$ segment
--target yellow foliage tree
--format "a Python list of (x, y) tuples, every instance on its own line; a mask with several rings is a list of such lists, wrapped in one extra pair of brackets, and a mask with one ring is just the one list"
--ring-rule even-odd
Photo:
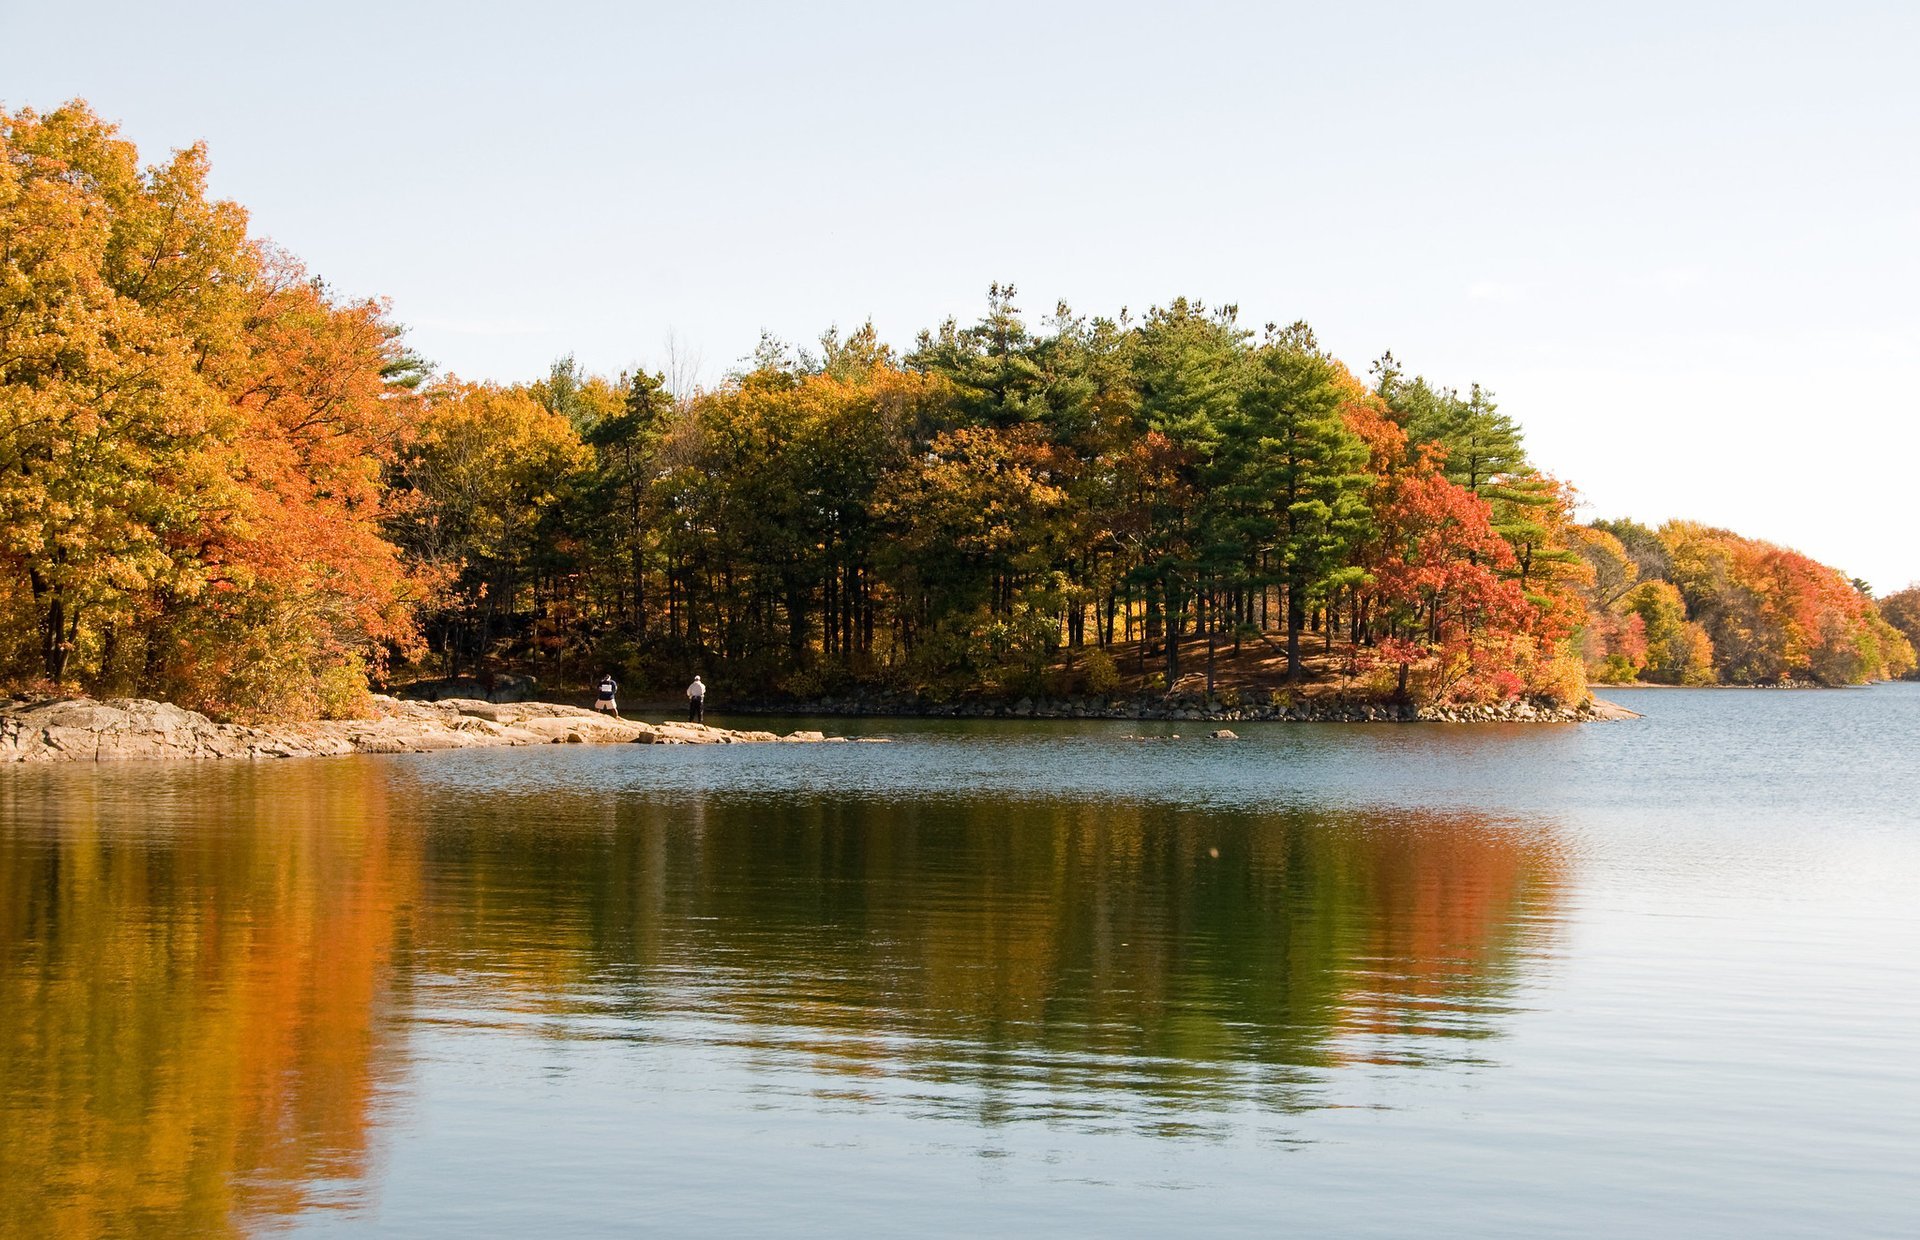
[(0, 113), (0, 599), (12, 615), (0, 670), (12, 680), (151, 691), (224, 713), (310, 714), (322, 708), (322, 685), (411, 640), (407, 574), (381, 535), (380, 467), (406, 420), (409, 392), (387, 380), (404, 353), (377, 303), (339, 304), (292, 262), (249, 238), (242, 209), (207, 197), (207, 154), (197, 145), (143, 170), (133, 147), (80, 103), (49, 112)]

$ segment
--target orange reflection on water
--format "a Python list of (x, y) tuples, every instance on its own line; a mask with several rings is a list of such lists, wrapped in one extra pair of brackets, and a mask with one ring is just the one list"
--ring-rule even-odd
[[(245, 1229), (245, 1219), (303, 1211), (337, 1188), (352, 1189), (367, 1177), (373, 1098), (399, 1068), (385, 1013), (394, 1000), (394, 948), (418, 891), (417, 852), (395, 836), (386, 811), (385, 780), (370, 766), (316, 766), (298, 798), (284, 798), (232, 771), (193, 796), (219, 820), (245, 822), (244, 830), (150, 835), (129, 819), (126, 781), (47, 780), (43, 832), (0, 832), (0, 1081), (0, 1223), (4, 1235), (214, 1234)], [(7, 809), (36, 794), (22, 779), (6, 789)]]
[(1172, 1134), (1251, 1098), (1278, 1109), (1312, 1105), (1311, 1076), (1359, 1062), (1442, 1064), (1499, 1032), (1519, 980), (1556, 931), (1564, 867), (1549, 830), (1454, 814), (1238, 813), (1161, 805), (977, 797), (894, 801), (695, 794), (655, 800), (558, 789), (479, 796), (408, 777), (406, 765), (359, 761), (137, 773), (43, 772), (0, 784), (0, 1235), (215, 1234), (363, 1201), (378, 1190), (380, 1119), (419, 1105), (407, 1040), (458, 1027), (462, 1037), (614, 1038), (642, 1046), (666, 1023), (709, 1055), (765, 1067), (764, 1080), (803, 1080), (801, 1105), (898, 1105), (876, 1081), (910, 1081), (918, 1105), (973, 1123), (1131, 1113)]

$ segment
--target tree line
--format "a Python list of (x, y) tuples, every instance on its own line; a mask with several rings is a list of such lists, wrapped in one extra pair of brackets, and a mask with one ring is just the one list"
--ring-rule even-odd
[(1583, 616), (1568, 490), (1527, 463), (1517, 429), (1482, 390), (1464, 396), (1405, 375), (1385, 356), (1365, 383), (1319, 346), (1306, 324), (1247, 330), (1234, 310), (1180, 298), (1139, 316), (1081, 318), (1062, 305), (1036, 333), (1018, 312), (1014, 288), (995, 285), (978, 323), (944, 323), (898, 354), (866, 326), (802, 352), (768, 339), (739, 373), (714, 389), (670, 397), (657, 374), (596, 377), (563, 360), (543, 380), (513, 388), (446, 382), (429, 387), (394, 477), (409, 502), (394, 534), (413, 562), (445, 573), (447, 604), (427, 617), (428, 642), (449, 670), (473, 666), (505, 640), (527, 657), (608, 661), (632, 671), (720, 662), (733, 678), (802, 695), (862, 682), (933, 693), (1034, 691), (1063, 676), (1099, 681), (1121, 648), (1162, 685), (1211, 676), (1215, 652), (1262, 640), (1284, 651), (1288, 678), (1301, 678), (1310, 639), (1358, 652), (1406, 693), (1568, 699), (1584, 692), (1585, 674), (1571, 640)]
[(1920, 587), (1910, 587), (1876, 603), (1868, 585), (1792, 550), (1693, 522), (1671, 521), (1656, 530), (1628, 520), (1597, 522), (1579, 532), (1593, 574), (1583, 644), (1591, 678), (1609, 683), (1639, 680), (1682, 685), (1807, 683), (1842, 686), (1915, 674), (1915, 644), (1920, 642)]
[(0, 116), (0, 604), (10, 618), (0, 664), (10, 682), (154, 694), (224, 713), (336, 713), (360, 707), (368, 680), (526, 669), (563, 681), (614, 669), (630, 682), (668, 684), (698, 666), (758, 693), (808, 697), (864, 684), (931, 696), (1189, 686), (1212, 691), (1216, 660), (1256, 643), (1297, 683), (1335, 663), (1358, 692), (1433, 700), (1580, 699), (1590, 679), (1856, 682), (1911, 671), (1912, 645), (1862, 587), (1800, 555), (1693, 525), (1579, 524), (1572, 490), (1528, 460), (1519, 428), (1482, 387), (1458, 391), (1409, 372), (1389, 352), (1357, 374), (1322, 347), (1307, 324), (1247, 326), (1235, 307), (1180, 297), (1136, 315), (1084, 316), (1062, 304), (1034, 325), (1010, 285), (994, 285), (976, 322), (946, 321), (896, 350), (867, 325), (799, 350), (769, 338), (726, 380), (705, 390), (644, 371), (595, 376), (565, 358), (537, 381), (499, 385), (431, 375), (379, 303), (341, 298), (248, 232), (243, 210), (208, 198), (200, 148), (145, 170), (112, 128), (81, 106)]

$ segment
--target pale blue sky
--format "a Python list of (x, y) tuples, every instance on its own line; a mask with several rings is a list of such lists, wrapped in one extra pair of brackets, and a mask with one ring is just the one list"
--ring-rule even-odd
[(474, 378), (531, 378), (566, 351), (597, 369), (663, 365), (670, 334), (717, 378), (767, 330), (796, 341), (870, 317), (897, 344), (949, 314), (972, 318), (991, 279), (1015, 280), (1035, 322), (1061, 297), (1098, 313), (1184, 295), (1239, 303), (1250, 323), (1304, 318), (1359, 371), (1385, 347), (1439, 382), (1488, 384), (1526, 428), (1535, 459), (1582, 488), (1594, 515), (1691, 516), (1798, 546), (1890, 590), (1920, 575), (1913, 492), (1920, 455), (1920, 84), (1920, 4), (1782, 4), (1076, 5), (326, 3), (322, 5), (0, 2), (0, 101), (12, 108), (86, 97), (150, 155), (205, 138), (218, 190), (344, 292), (388, 295), (417, 348), (442, 367)]

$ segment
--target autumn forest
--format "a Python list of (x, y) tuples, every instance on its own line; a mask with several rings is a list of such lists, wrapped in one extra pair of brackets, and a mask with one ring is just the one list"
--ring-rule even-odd
[(1425, 378), (1389, 353), (1356, 367), (1329, 355), (1306, 323), (1249, 325), (1233, 307), (1180, 297), (1138, 312), (1024, 314), (1013, 285), (994, 285), (976, 322), (943, 322), (898, 347), (863, 325), (799, 349), (768, 337), (725, 381), (707, 386), (649, 371), (591, 374), (569, 358), (515, 385), (462, 381), (414, 355), (384, 303), (343, 296), (250, 230), (244, 209), (208, 196), (206, 152), (190, 148), (152, 166), (84, 105), (0, 114), (0, 676), (11, 689), (158, 696), (227, 717), (343, 715), (364, 708), (367, 690), (426, 678), (520, 672), (569, 689), (609, 668), (634, 690), (679, 684), (692, 669), (764, 699), (881, 689), (929, 698), (1213, 689), (1215, 666), (1250, 648), (1270, 652), (1277, 686), (1338, 678), (1353, 695), (1441, 702), (1582, 701), (1591, 683), (1843, 685), (1914, 674), (1920, 588), (1887, 595), (1788, 549), (1694, 522), (1581, 521), (1574, 487), (1528, 458), (1520, 428), (1488, 389)]

